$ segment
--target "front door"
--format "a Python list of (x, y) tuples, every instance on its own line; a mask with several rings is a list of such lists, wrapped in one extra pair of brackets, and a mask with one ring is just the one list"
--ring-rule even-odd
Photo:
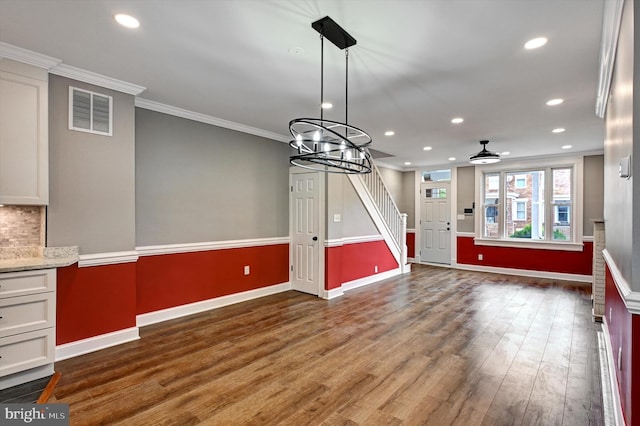
[(320, 291), (319, 268), (319, 250), (320, 246), (319, 235), (319, 173), (297, 173), (292, 175), (291, 207), (292, 211), (292, 263), (293, 267), (291, 283), (294, 290), (312, 294), (319, 295)]
[(434, 182), (421, 184), (421, 242), (422, 240), (420, 256), (421, 261), (433, 263), (450, 264), (451, 260), (450, 243), (451, 238), (450, 223), (450, 183)]

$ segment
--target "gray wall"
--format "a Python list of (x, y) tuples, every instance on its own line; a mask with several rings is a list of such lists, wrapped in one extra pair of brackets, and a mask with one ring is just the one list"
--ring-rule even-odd
[[(327, 183), (327, 201), (326, 205), (327, 211), (327, 239), (335, 239), (376, 235), (381, 234), (378, 230), (347, 176), (340, 174), (327, 173), (321, 174), (321, 178), (325, 178)], [(340, 214), (341, 218), (340, 222), (333, 222), (334, 214)]]
[(635, 145), (640, 144), (640, 127), (633, 128), (633, 123), (640, 121), (640, 106), (633, 109), (634, 103), (640, 102), (640, 97), (628, 89), (633, 86), (637, 92), (640, 82), (633, 72), (635, 56), (634, 51), (634, 38), (640, 46), (640, 37), (634, 35), (633, 14), (633, 3), (626, 0), (624, 8), (616, 56), (610, 95), (606, 112), (605, 123), (606, 132), (604, 148), (604, 214), (606, 234), (606, 246), (621, 274), (634, 291), (640, 291), (640, 282), (632, 282), (632, 268), (640, 268), (639, 243), (633, 244), (634, 238), (638, 241), (640, 230), (640, 214), (633, 215), (635, 203), (640, 202), (640, 188), (633, 185), (634, 176), (640, 176), (640, 165), (638, 161), (633, 161), (632, 178), (628, 180), (618, 177), (618, 165), (621, 159), (632, 154)]
[(403, 172), (402, 187), (403, 187), (402, 194), (401, 203), (399, 207), (401, 213), (407, 213), (407, 228), (411, 229), (415, 229), (415, 218), (416, 214), (415, 209), (415, 198), (418, 191), (415, 186), (416, 184), (415, 177), (416, 171), (409, 171), (407, 172)]
[[(50, 175), (50, 203), (47, 210), (47, 246), (79, 245), (82, 254), (133, 250), (135, 246), (135, 183), (134, 144), (135, 138), (134, 97), (129, 95), (57, 76), (51, 74), (49, 84), (49, 153)], [(113, 96), (113, 137), (68, 130), (68, 111), (69, 85)]]
[[(475, 166), (457, 167), (457, 204), (456, 215), (464, 214), (464, 208), (472, 208), (475, 198)], [(465, 216), (464, 220), (457, 220), (457, 232), (475, 232), (474, 220), (475, 210), (474, 214)]]
[(136, 240), (138, 246), (275, 237), (289, 236), (289, 181), (288, 144), (144, 109), (136, 108), (136, 181)]
[(378, 166), (381, 177), (400, 212), (407, 214), (407, 228), (414, 228), (415, 224), (415, 176), (415, 171), (404, 172)]
[(584, 189), (583, 193), (584, 198), (583, 205), (583, 236), (593, 236), (593, 222), (594, 220), (603, 218), (604, 192), (604, 155), (597, 155), (595, 156), (588, 156), (584, 157)]

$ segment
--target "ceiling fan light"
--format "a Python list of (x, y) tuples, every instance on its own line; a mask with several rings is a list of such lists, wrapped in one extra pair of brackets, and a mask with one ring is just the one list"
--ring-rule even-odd
[(490, 164), (496, 163), (500, 161), (500, 154), (486, 150), (486, 145), (490, 142), (487, 140), (483, 140), (479, 142), (483, 147), (481, 151), (474, 155), (470, 156), (470, 163), (479, 165)]

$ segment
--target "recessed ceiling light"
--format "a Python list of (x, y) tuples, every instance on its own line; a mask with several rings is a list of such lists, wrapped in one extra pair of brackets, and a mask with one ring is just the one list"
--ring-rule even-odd
[(423, 150), (428, 151), (432, 150), (432, 147), (430, 146), (425, 146), (423, 149)]
[(383, 134), (386, 136), (392, 136), (396, 133), (395, 132), (390, 130), (388, 131), (387, 131)]
[(333, 107), (332, 103), (328, 102), (324, 102), (321, 104), (321, 108), (324, 109), (329, 109)]
[(448, 160), (450, 161), (454, 161), (457, 159), (454, 157), (449, 157)]
[(552, 130), (552, 133), (560, 133), (565, 132), (566, 129), (564, 128), (556, 128)]
[(462, 123), (464, 120), (463, 118), (457, 117), (458, 118), (453, 118), (451, 121), (451, 123), (456, 124)]
[(134, 17), (130, 15), (120, 13), (115, 15), (114, 14), (114, 18), (119, 24), (128, 28), (138, 28), (140, 25), (139, 21)]
[(543, 46), (547, 43), (548, 39), (544, 37), (540, 37), (529, 40), (525, 43), (524, 47), (529, 50), (531, 49), (535, 49)]
[(572, 147), (572, 145), (563, 145), (561, 148), (565, 150), (567, 149), (571, 149)]
[(546, 102), (546, 105), (551, 106), (553, 106), (557, 105), (562, 104), (564, 100), (560, 98), (555, 98), (557, 99), (552, 99)]
[(407, 166), (411, 165), (411, 162), (404, 162), (404, 165)]
[(503, 156), (507, 156), (510, 155), (510, 152), (508, 151), (504, 151), (506, 152), (503, 152), (499, 155)]

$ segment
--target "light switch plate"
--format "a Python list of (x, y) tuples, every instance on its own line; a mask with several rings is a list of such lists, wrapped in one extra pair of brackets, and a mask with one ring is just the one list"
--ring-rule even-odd
[(341, 214), (334, 214), (333, 217), (333, 222), (336, 223), (341, 222)]
[(630, 156), (626, 156), (621, 159), (619, 163), (619, 177), (629, 179), (630, 177)]

